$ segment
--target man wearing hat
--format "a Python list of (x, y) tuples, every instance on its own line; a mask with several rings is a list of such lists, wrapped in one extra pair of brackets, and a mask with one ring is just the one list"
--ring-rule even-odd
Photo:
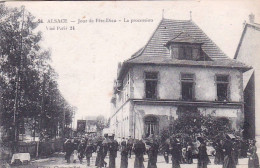
[(78, 157), (80, 161), (81, 165), (82, 164), (82, 160), (84, 157), (85, 150), (86, 146), (86, 143), (84, 139), (82, 139), (77, 149), (78, 153)]
[(85, 149), (85, 153), (87, 161), (87, 166), (90, 166), (90, 159), (92, 156), (92, 154), (95, 150), (95, 148), (92, 141), (89, 139), (87, 142), (86, 148)]
[(136, 140), (135, 145), (134, 143), (133, 151), (135, 154), (134, 168), (142, 168), (144, 167), (143, 163), (144, 159), (143, 154), (144, 156), (145, 150), (146, 150), (145, 145), (142, 141), (143, 140)]
[(172, 156), (172, 168), (180, 168), (181, 153), (178, 146), (178, 142), (176, 138), (175, 137), (171, 137), (170, 152)]
[(111, 137), (111, 142), (109, 144), (109, 168), (115, 168), (115, 159), (117, 156), (118, 147), (118, 143), (115, 139), (114, 141), (114, 133)]
[(133, 146), (133, 140), (130, 135), (129, 138), (127, 142), (127, 145), (129, 158), (131, 158), (131, 154)]
[(248, 168), (259, 168), (259, 159), (257, 153), (257, 148), (255, 144), (257, 142), (254, 140), (252, 140), (250, 144), (249, 152), (250, 154), (248, 162)]
[(226, 140), (224, 146), (224, 156), (225, 154), (224, 159), (223, 168), (235, 168), (236, 166), (236, 164), (234, 154), (234, 150), (232, 141), (232, 137), (233, 139), (232, 135), (227, 134), (226, 136)]
[(103, 151), (102, 160), (104, 166), (106, 167), (107, 163), (105, 162), (105, 158), (107, 155), (107, 153), (109, 149), (109, 145), (110, 141), (108, 135), (109, 134), (104, 134), (104, 138), (105, 138), (102, 142)]
[(201, 143), (198, 149), (199, 149), (198, 156), (198, 161), (197, 168), (207, 168), (207, 166), (210, 161), (208, 157), (207, 152), (206, 144), (202, 138), (200, 142), (201, 142)]

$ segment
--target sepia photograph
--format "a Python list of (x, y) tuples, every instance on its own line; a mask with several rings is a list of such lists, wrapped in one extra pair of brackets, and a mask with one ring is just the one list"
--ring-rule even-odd
[(115, 2), (101, 1), (18, 1), (0, 2), (0, 167), (7, 168), (150, 168), (259, 168), (260, 140), (260, 66), (260, 1), (207, 0), (191, 1), (133, 1)]

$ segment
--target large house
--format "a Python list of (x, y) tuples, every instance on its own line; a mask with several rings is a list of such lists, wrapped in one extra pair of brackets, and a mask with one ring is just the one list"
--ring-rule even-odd
[(204, 115), (211, 115), (219, 118), (223, 118), (227, 119), (232, 127), (237, 130), (243, 125), (244, 117), (243, 73), (251, 69), (250, 67), (236, 60), (228, 58), (204, 32), (191, 20), (178, 20), (162, 19), (155, 31), (145, 46), (138, 51), (130, 58), (119, 65), (117, 78), (114, 90), (114, 95), (112, 99), (112, 112), (110, 120), (110, 129), (114, 132), (116, 137), (126, 137), (131, 136), (138, 139), (148, 136), (152, 134), (157, 135), (164, 129), (168, 127), (176, 118), (185, 113), (199, 112)]
[[(245, 105), (244, 107), (245, 115), (245, 127), (247, 131), (245, 132), (245, 136), (252, 138), (254, 138), (255, 134), (260, 135), (260, 129), (259, 124), (254, 124), (260, 122), (260, 116), (259, 112), (260, 108), (259, 98), (260, 92), (260, 87), (254, 83), (260, 83), (260, 66), (259, 62), (260, 50), (260, 24), (255, 23), (254, 19), (255, 17), (252, 13), (249, 17), (249, 23), (244, 23), (244, 29), (234, 58), (253, 67), (254, 68), (243, 74), (243, 85)], [(255, 128), (256, 125), (256, 130)]]

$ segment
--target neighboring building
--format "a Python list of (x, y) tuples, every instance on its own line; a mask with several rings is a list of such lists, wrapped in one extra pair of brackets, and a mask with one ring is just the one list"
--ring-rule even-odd
[(110, 128), (115, 133), (116, 137), (126, 137), (131, 136), (138, 139), (153, 134), (159, 134), (163, 129), (168, 127), (174, 120), (184, 113), (199, 112), (204, 115), (211, 115), (216, 117), (228, 119), (234, 129), (238, 130), (243, 124), (244, 117), (243, 74), (251, 68), (244, 64), (227, 57), (192, 20), (176, 20), (162, 19), (152, 36), (146, 45), (118, 67), (118, 74), (114, 89), (114, 95), (111, 101), (113, 110), (110, 121)]
[(77, 120), (77, 133), (84, 134), (85, 134), (86, 128), (86, 120)]
[[(244, 23), (244, 29), (234, 58), (244, 63), (253, 67), (255, 69), (252, 69), (243, 74), (244, 78), (243, 85), (245, 105), (244, 107), (245, 115), (245, 136), (252, 138), (255, 138), (255, 133), (260, 136), (260, 127), (254, 123), (260, 123), (260, 116), (259, 112), (260, 108), (260, 102), (256, 103), (255, 100), (259, 100), (260, 91), (260, 87), (254, 83), (260, 83), (260, 66), (259, 62), (260, 54), (260, 24), (254, 23), (254, 16), (252, 13), (249, 17), (249, 23)], [(258, 113), (254, 113), (257, 112), (258, 110)], [(256, 131), (255, 129), (256, 126)]]
[(96, 120), (87, 120), (86, 123), (86, 133), (96, 133), (97, 131)]
[(90, 134), (91, 133), (97, 133), (97, 116), (87, 116), (86, 118), (85, 116), (86, 122), (86, 133)]

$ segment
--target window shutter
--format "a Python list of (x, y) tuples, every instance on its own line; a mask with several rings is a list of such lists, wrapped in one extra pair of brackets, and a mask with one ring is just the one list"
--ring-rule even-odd
[(179, 50), (179, 59), (184, 59), (184, 48), (180, 47)]
[(228, 84), (227, 93), (227, 97), (228, 101), (231, 101), (231, 77), (229, 74), (228, 79)]
[(185, 50), (185, 59), (190, 60), (191, 60), (192, 56), (192, 48), (190, 47), (186, 47)]

